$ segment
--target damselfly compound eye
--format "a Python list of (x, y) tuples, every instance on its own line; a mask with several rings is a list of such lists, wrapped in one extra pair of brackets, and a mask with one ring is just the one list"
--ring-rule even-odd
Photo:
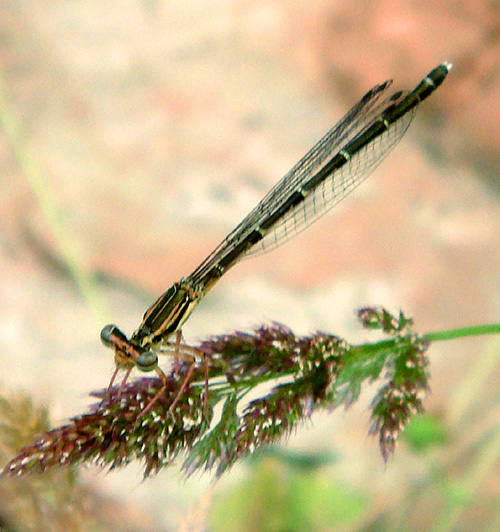
[(103, 344), (107, 347), (112, 347), (116, 346), (117, 342), (126, 340), (125, 336), (116, 325), (112, 324), (107, 324), (102, 330), (100, 334), (101, 340)]
[(158, 362), (158, 357), (153, 351), (149, 350), (142, 353), (137, 357), (136, 362), (137, 367), (140, 371), (145, 372), (149, 372), (154, 370), (157, 366)]

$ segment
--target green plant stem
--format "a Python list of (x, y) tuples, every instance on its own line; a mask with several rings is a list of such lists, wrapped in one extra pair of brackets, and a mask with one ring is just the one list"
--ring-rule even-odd
[(493, 334), (500, 334), (500, 324), (487, 324), (483, 325), (473, 326), (430, 333), (425, 335), (426, 338), (433, 342), (453, 339), (474, 336), (479, 336)]
[[(458, 328), (424, 334), (423, 337), (432, 342), (444, 341), (449, 340), (474, 336), (478, 336), (494, 334), (500, 334), (500, 324), (485, 324), (487, 325), (482, 325)], [(369, 354), (394, 348), (396, 344), (396, 340), (385, 340), (375, 343), (361, 344), (357, 346), (353, 346), (353, 348), (364, 354)]]
[[(488, 324), (483, 325), (459, 328), (425, 334), (422, 336), (432, 342), (444, 341), (473, 336), (479, 336), (493, 334), (500, 334), (500, 324)], [(270, 374), (266, 376), (262, 375), (258, 377), (253, 376), (241, 380), (236, 383), (220, 383), (219, 385), (211, 386), (212, 391), (217, 391), (221, 396), (230, 393), (234, 393), (235, 389), (238, 389), (240, 394), (244, 395), (256, 386), (272, 380), (276, 380), (276, 375)], [(349, 355), (351, 360), (360, 357), (367, 358), (376, 354), (380, 354), (385, 351), (392, 350), (396, 347), (396, 341), (391, 339), (373, 343), (354, 345), (349, 349)], [(286, 378), (287, 373), (283, 372), (279, 378), (282, 379)], [(193, 385), (204, 386), (203, 382), (193, 383)]]
[(44, 178), (38, 166), (30, 153), (21, 133), (22, 129), (7, 93), (7, 89), (0, 71), (0, 124), (11, 144), (20, 167), (36, 199), (50, 230), (55, 238), (59, 252), (67, 266), (72, 278), (78, 287), (80, 292), (86, 300), (89, 306), (100, 322), (104, 321), (102, 314), (102, 304), (96, 288), (92, 281), (91, 277), (83, 266), (82, 254), (69, 230), (57, 205), (54, 192)]

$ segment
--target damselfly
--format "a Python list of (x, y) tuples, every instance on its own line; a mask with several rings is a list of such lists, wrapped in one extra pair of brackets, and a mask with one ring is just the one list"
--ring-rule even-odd
[[(147, 310), (139, 327), (129, 339), (114, 325), (107, 325), (101, 332), (101, 338), (105, 345), (114, 349), (116, 368), (110, 386), (110, 390), (119, 368), (128, 369), (121, 384), (124, 385), (132, 368), (136, 367), (143, 372), (156, 371), (165, 384), (167, 378), (158, 365), (159, 344), (168, 345), (167, 354), (193, 361), (177, 396), (172, 403), (171, 410), (189, 379), (198, 352), (180, 344), (180, 328), (198, 303), (226, 271), (242, 259), (275, 248), (311, 224), (344, 198), (366, 178), (401, 139), (412, 121), (417, 105), (429, 96), (445, 79), (452, 65), (445, 62), (434, 69), (411, 92), (399, 91), (390, 96), (385, 96), (392, 80), (372, 88), (270, 191), (244, 219), (189, 276), (175, 283)], [(166, 342), (177, 332), (177, 343), (173, 346)], [(205, 388), (207, 388), (207, 365), (206, 370)]]

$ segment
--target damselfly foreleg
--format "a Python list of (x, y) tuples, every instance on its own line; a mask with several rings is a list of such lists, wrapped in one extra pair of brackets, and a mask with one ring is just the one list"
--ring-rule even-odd
[[(198, 349), (182, 344), (182, 335), (181, 331), (176, 331), (176, 341), (172, 344), (165, 344), (164, 349), (157, 352), (160, 354), (174, 357), (174, 375), (180, 378), (179, 365), (179, 360), (185, 360), (191, 362), (179, 388), (169, 409), (169, 413), (173, 416), (173, 411), (187, 386), (192, 376), (199, 358), (203, 358), (204, 368), (204, 396), (203, 403), (205, 416), (209, 415), (208, 414), (208, 357), (204, 352)], [(139, 417), (144, 416), (167, 389), (167, 378), (164, 373), (160, 370), (163, 377), (160, 374), (164, 384), (159, 391), (141, 413)]]

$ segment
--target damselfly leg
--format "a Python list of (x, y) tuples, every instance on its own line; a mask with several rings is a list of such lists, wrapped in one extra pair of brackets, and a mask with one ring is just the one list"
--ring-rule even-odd
[[(180, 330), (176, 332), (176, 341), (172, 344), (168, 343), (160, 347), (157, 354), (170, 356), (174, 356), (174, 375), (179, 379), (184, 377), (169, 408), (169, 413), (173, 416), (173, 411), (192, 377), (199, 359), (202, 358), (204, 366), (204, 392), (203, 405), (205, 417), (208, 417), (208, 379), (209, 375), (208, 360), (208, 356), (202, 351), (182, 343), (182, 333)], [(141, 417), (148, 412), (166, 390), (167, 388), (167, 381), (163, 371), (162, 373), (165, 378), (163, 386), (141, 413), (139, 417)], [(184, 374), (181, 374), (179, 364), (180, 359), (190, 362), (188, 369)]]
[[(169, 413), (173, 416), (173, 411), (193, 374), (199, 359), (202, 358), (204, 363), (204, 397), (203, 402), (205, 415), (208, 416), (208, 362), (207, 355), (200, 350), (183, 344), (181, 331), (176, 331), (176, 342), (163, 344), (157, 351), (142, 349), (130, 342), (122, 332), (115, 325), (108, 325), (101, 332), (101, 338), (104, 344), (114, 350), (116, 366), (108, 388), (108, 398), (111, 398), (112, 388), (120, 369), (125, 369), (125, 374), (119, 387), (116, 397), (120, 396), (133, 368), (137, 367), (140, 371), (146, 372), (155, 371), (163, 384), (158, 392), (142, 411), (139, 418), (148, 412), (166, 390), (170, 380), (158, 365), (158, 358), (157, 354), (170, 356), (174, 356), (174, 374), (176, 378), (183, 379), (169, 409)], [(181, 376), (179, 365), (180, 359), (190, 362), (189, 369)]]

